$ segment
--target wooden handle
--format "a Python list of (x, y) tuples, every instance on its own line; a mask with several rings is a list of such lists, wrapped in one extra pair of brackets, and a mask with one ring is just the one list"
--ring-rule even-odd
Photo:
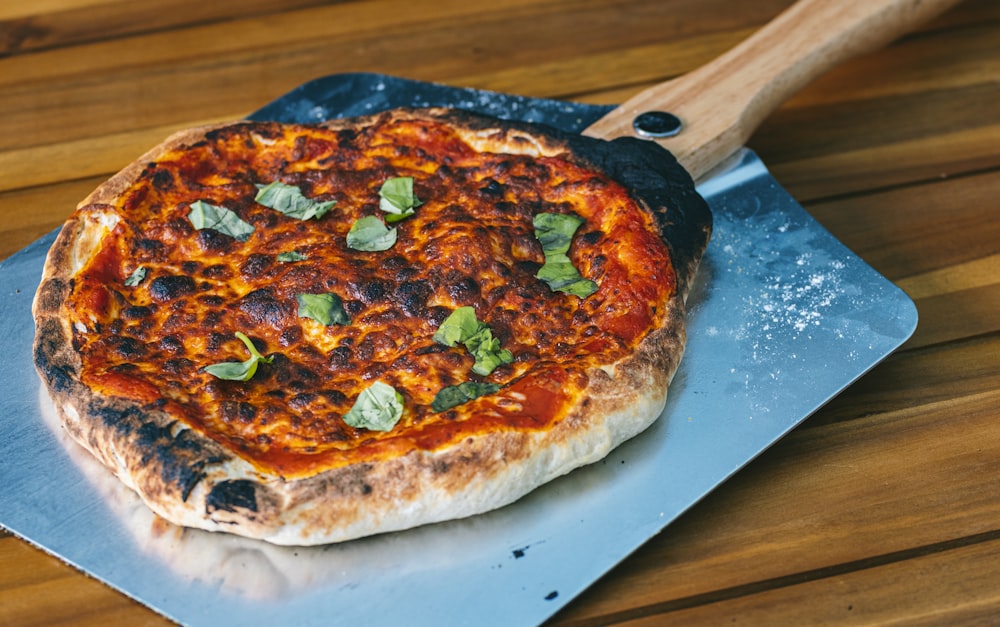
[(956, 4), (959, 0), (800, 0), (740, 44), (715, 60), (685, 75), (640, 92), (585, 130), (583, 134), (607, 139), (637, 134), (632, 125), (637, 115), (649, 111), (667, 111), (681, 120), (682, 130), (674, 137), (655, 139), (672, 152), (696, 180), (740, 148), (766, 117), (801, 88), (832, 67), (854, 56), (882, 46)]

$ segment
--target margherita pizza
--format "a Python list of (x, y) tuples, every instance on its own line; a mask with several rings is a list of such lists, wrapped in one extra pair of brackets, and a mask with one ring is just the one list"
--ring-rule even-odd
[(684, 346), (684, 298), (710, 234), (710, 215), (687, 175), (664, 149), (642, 140), (599, 141), (541, 127), (444, 109), (413, 109), (311, 125), (240, 121), (178, 133), (97, 188), (70, 216), (49, 253), (35, 301), (35, 363), (68, 432), (164, 518), (176, 524), (291, 544), (324, 544), (479, 513), (508, 504), (547, 481), (599, 458), (652, 423), (660, 413)]

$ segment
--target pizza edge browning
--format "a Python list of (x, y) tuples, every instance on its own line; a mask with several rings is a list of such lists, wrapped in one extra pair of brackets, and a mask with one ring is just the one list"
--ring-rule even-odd
[(400, 458), (352, 464), (293, 481), (265, 474), (212, 440), (189, 429), (162, 411), (145, 409), (132, 402), (98, 395), (79, 380), (80, 360), (73, 347), (73, 329), (60, 311), (78, 261), (99, 245), (104, 226), (97, 217), (157, 156), (197, 141), (226, 123), (181, 131), (121, 170), (79, 204), (88, 211), (75, 214), (64, 226), (50, 250), (33, 306), (36, 324), (35, 362), (67, 432), (142, 497), (152, 510), (175, 524), (263, 539), (279, 544), (300, 545), (329, 543), (476, 514), (508, 504), (558, 476), (605, 457), (613, 448), (646, 429), (662, 413), (668, 388), (679, 363), (685, 345), (684, 300), (711, 231), (711, 215), (690, 180), (665, 150), (641, 140), (599, 141), (515, 122), (499, 121), (457, 110), (396, 110), (367, 118), (324, 123), (329, 128), (341, 128), (393, 117), (437, 119), (460, 129), (481, 147), (567, 156), (573, 161), (586, 163), (625, 185), (640, 204), (656, 216), (676, 269), (678, 288), (669, 302), (663, 325), (642, 340), (636, 350), (615, 364), (588, 371), (589, 383), (562, 420), (550, 428), (533, 431), (497, 431), (472, 437), (435, 451), (411, 451)]

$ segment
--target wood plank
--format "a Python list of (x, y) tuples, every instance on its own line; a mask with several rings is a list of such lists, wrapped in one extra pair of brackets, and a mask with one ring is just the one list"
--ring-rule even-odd
[(560, 59), (544, 62), (535, 62), (511, 68), (471, 74), (451, 79), (452, 84), (465, 85), (477, 88), (536, 97), (566, 99), (571, 100), (578, 94), (586, 94), (606, 88), (608, 74), (628, 77), (629, 81), (649, 85), (686, 73), (738, 43), (753, 32), (754, 27), (677, 39), (662, 43), (576, 55), (570, 59)]
[(0, 259), (6, 258), (61, 225), (78, 203), (106, 177), (101, 176), (95, 178), (56, 184), (4, 193), (0, 193), (0, 214), (5, 217), (0, 225)]
[[(193, 27), (148, 35), (140, 40), (112, 41), (77, 47), (72, 51), (54, 51), (0, 60), (0, 85), (9, 86), (55, 80), (66, 82), (80, 81), (82, 76), (109, 74), (120, 68), (150, 65), (149, 61), (175, 66), (193, 59), (218, 58), (280, 47), (286, 53), (294, 53), (297, 48), (332, 45), (356, 43), (349, 56), (354, 59), (385, 56), (384, 40), (392, 40), (395, 60), (413, 62), (404, 55), (409, 46), (430, 44), (442, 58), (463, 60), (454, 50), (465, 50), (493, 64), (507, 60), (487, 58), (486, 45), (521, 50), (516, 58), (530, 58), (539, 46), (571, 52), (582, 47), (586, 51), (601, 42), (621, 42), (604, 30), (603, 36), (596, 37), (600, 21), (617, 20), (624, 29), (643, 22), (657, 24), (664, 20), (665, 9), (651, 15), (640, 4), (618, 12), (600, 3), (565, 0), (501, 0), (487, 4), (462, 2), (458, 0), (430, 3), (417, 12), (403, 10), (409, 4), (404, 0), (384, 0), (380, 2), (352, 3), (294, 11), (264, 18), (250, 17), (232, 22)], [(526, 40), (526, 33), (512, 36), (512, 25), (536, 24), (533, 28), (552, 31), (540, 41)], [(670, 33), (658, 33), (648, 25), (634, 35), (644, 35), (647, 42), (659, 42)], [(585, 26), (585, 32), (565, 32), (569, 28)], [(771, 0), (772, 4), (787, 4), (789, 0)], [(272, 60), (265, 57), (264, 67)]]
[[(962, 88), (990, 82), (1000, 69), (1000, 54), (993, 42), (993, 29), (979, 20), (906, 37), (880, 50), (857, 58), (833, 69), (787, 102), (786, 109), (788, 113), (797, 110)], [(1000, 21), (1000, 7), (994, 7), (995, 19)], [(851, 136), (854, 141), (871, 140)], [(945, 119), (946, 124), (954, 121)]]
[[(938, 296), (923, 298), (916, 301), (921, 320), (914, 335), (905, 346), (912, 348), (954, 341), (980, 333), (985, 334), (1000, 332), (1000, 282), (988, 286), (972, 288)], [(994, 280), (1000, 281), (995, 275)], [(994, 359), (994, 365), (999, 361)]]
[(64, 0), (47, 0), (8, 8), (0, 8), (0, 57), (102, 40), (106, 40), (229, 19), (233, 15), (247, 16), (272, 14), (283, 10), (329, 4), (329, 0), (215, 0), (208, 2), (197, 0), (145, 0), (141, 2), (132, 2), (88, 0), (68, 2)]
[[(59, 83), (58, 94), (51, 94), (61, 108), (69, 104), (92, 120), (97, 119), (100, 126), (142, 124), (145, 119), (122, 115), (118, 102), (128, 101), (128, 93), (138, 89), (144, 93), (205, 94), (204, 100), (184, 98), (185, 102), (165, 101), (154, 105), (141, 113), (156, 113), (156, 120), (170, 119), (178, 120), (162, 126), (177, 127), (185, 124), (175, 115), (182, 110), (189, 116), (197, 115), (192, 106), (211, 107), (215, 119), (241, 114), (277, 95), (272, 92), (253, 97), (252, 88), (242, 102), (231, 102), (228, 111), (210, 102), (214, 80), (200, 82), (194, 77), (182, 77), (183, 84), (168, 90), (162, 84), (166, 81), (177, 81), (178, 77), (169, 72), (153, 77), (125, 73), (121, 84), (105, 86), (100, 102), (91, 101), (94, 86), (83, 78), (88, 72), (107, 71), (92, 55), (81, 55), (75, 49), (71, 59), (59, 54), (35, 56), (36, 63), (11, 67), (0, 75), (13, 80), (19, 73), (32, 78), (18, 96), (18, 88), (5, 90), (6, 96), (0, 96), (0, 103), (9, 113), (7, 119), (13, 128), (0, 136), (8, 137), (12, 145), (18, 144), (17, 129), (24, 128), (27, 121), (18, 119), (18, 110), (37, 124), (37, 80), (46, 78)], [(620, 73), (632, 80), (644, 80), (657, 75), (667, 77), (689, 69), (699, 62), (720, 52), (737, 39), (729, 35), (709, 34), (672, 43), (633, 47), (625, 51), (596, 52), (582, 61), (563, 62), (559, 61), (543, 62), (494, 73), (487, 79), (487, 74), (456, 77), (455, 84), (466, 84), (504, 91), (514, 91), (521, 87), (531, 95), (560, 97), (604, 88), (586, 77)], [(293, 30), (300, 38), (319, 37), (331, 34), (320, 30), (303, 33), (301, 29), (261, 28), (262, 20), (256, 20), (257, 26), (246, 38), (228, 37), (228, 25), (195, 29), (178, 43), (174, 34), (163, 34), (163, 47), (144, 45), (138, 57), (115, 42), (101, 45), (96, 57), (108, 63), (122, 64), (122, 58), (133, 64), (152, 57), (162, 58), (164, 48), (185, 50), (190, 43), (196, 46), (183, 54), (189, 63), (192, 55), (214, 56), (219, 63), (218, 54), (234, 54), (231, 42), (252, 40), (263, 46), (288, 43), (281, 39), (259, 41), (256, 36)], [(378, 16), (363, 14), (364, 19), (341, 20), (332, 15), (309, 15), (308, 24), (351, 23), (352, 33), (378, 28)], [(35, 162), (24, 159), (26, 149), (22, 145), (7, 157), (6, 162), (21, 164), (19, 169), (37, 173), (47, 170), (42, 165), (49, 153), (63, 151), (58, 147), (48, 147)], [(983, 133), (970, 133), (970, 139), (978, 138), (981, 145), (975, 154), (993, 155), (992, 144), (983, 140)], [(793, 185), (803, 174), (795, 171), (781, 170), (779, 165), (777, 170), (781, 176), (790, 178)], [(456, 13), (440, 10), (432, 19), (453, 19)], [(596, 62), (599, 71), (585, 69), (589, 62)], [(968, 146), (962, 146), (960, 152), (967, 160), (969, 153)], [(65, 132), (66, 128), (51, 126), (51, 132)], [(16, 178), (21, 173), (11, 169), (8, 178)], [(45, 78), (42, 69), (58, 72)], [(830, 171), (828, 163), (814, 166)], [(531, 15), (527, 21), (538, 21), (538, 15)], [(128, 130), (112, 134), (119, 135), (135, 132)], [(339, 58), (343, 54), (330, 54), (328, 58)], [(655, 63), (655, 59), (668, 59), (666, 63)], [(588, 22), (592, 24), (600, 20), (592, 17)], [(903, 148), (909, 155), (919, 153)], [(313, 77), (300, 75), (299, 81)], [(242, 21), (238, 28), (245, 29), (246, 23)], [(953, 138), (949, 138), (948, 146), (955, 144)], [(302, 11), (293, 14), (302, 19)], [(964, 76), (962, 72), (952, 72), (956, 76)], [(37, 135), (38, 128), (29, 129)], [(509, 11), (517, 6), (505, 6)], [(301, 62), (299, 66), (312, 66)]]
[(687, 608), (651, 607), (628, 614), (642, 614), (634, 619), (621, 621), (622, 626), (637, 627), (670, 624), (697, 625), (716, 625), (730, 622), (754, 625), (821, 625), (906, 623), (912, 625), (994, 624), (1000, 597), (1000, 541), (992, 534), (981, 541), (970, 544), (946, 543), (941, 547), (929, 547), (927, 554), (882, 564), (875, 560), (876, 565), (845, 573), (835, 571), (819, 579), (759, 592), (736, 590), (729, 592), (733, 596)]
[[(904, 42), (841, 67), (815, 83), (766, 121), (749, 143), (797, 198), (805, 201), (827, 195), (874, 189), (994, 167), (1000, 162), (989, 139), (1000, 124), (1000, 110), (991, 104), (1000, 100), (1000, 88), (994, 78), (1000, 70), (1000, 53), (993, 41), (995, 34), (987, 27), (976, 25), (929, 35), (920, 40)], [(926, 39), (935, 39), (935, 46), (922, 46)], [(954, 103), (963, 102), (961, 111)]]
[(907, 292), (910, 297), (916, 299), (951, 294), (960, 291), (993, 285), (1000, 281), (1000, 253), (997, 254), (907, 277), (896, 283)]
[(1000, 168), (1000, 158), (995, 149), (995, 138), (1000, 130), (1000, 124), (988, 124), (950, 133), (933, 133), (915, 139), (816, 157), (769, 165), (776, 178), (800, 201), (806, 203), (835, 196), (874, 191), (920, 182), (929, 182)]
[[(563, 0), (507, 0), (501, 3), (442, 2), (419, 12), (397, 10), (399, 2), (345, 4), (161, 33), (0, 60), (0, 109), (6, 113), (0, 121), (0, 150), (169, 124), (254, 109), (300, 83), (324, 74), (361, 69), (441, 82), (468, 76), (469, 54), (483, 72), (622, 48), (620, 35), (608, 34), (608, 21), (629, 34), (632, 47), (662, 42), (665, 29), (679, 30), (673, 13), (656, 3), (636, 5), (625, 12), (593, 2), (567, 9)], [(731, 19), (762, 20), (768, 16), (729, 11)], [(702, 28), (718, 29), (706, 15)], [(54, 111), (74, 110), (73, 120)], [(707, 12), (714, 3), (698, 10)]]
[(29, 188), (65, 181), (97, 176), (107, 177), (133, 161), (174, 132), (189, 127), (242, 118), (245, 112), (234, 112), (217, 118), (192, 120), (165, 126), (140, 129), (96, 137), (65, 141), (49, 145), (24, 148), (14, 148), (0, 152), (0, 192)]
[[(112, 173), (174, 131), (184, 127), (241, 117), (247, 111), (234, 111), (211, 119), (187, 121), (169, 125), (108, 134), (95, 138), (83, 138), (45, 146), (11, 148), (0, 153), (0, 191), (29, 187), (67, 179)], [(633, 64), (632, 72), (640, 72), (644, 66), (658, 73), (664, 70), (649, 62), (655, 59), (671, 59), (671, 63), (679, 63), (677, 71), (684, 71), (693, 60), (684, 51), (694, 50), (695, 58), (702, 56), (697, 47), (683, 41), (674, 44), (638, 48), (633, 58), (613, 53), (584, 56), (580, 62), (551, 64), (547, 67), (530, 68), (538, 93), (530, 94), (545, 97), (556, 95), (541, 93), (555, 83), (562, 89), (585, 91), (594, 86), (587, 83), (585, 67), (597, 64)], [(508, 92), (526, 82), (522, 69), (509, 73), (492, 73), (491, 78), (470, 76), (461, 78), (459, 84), (476, 85), (481, 88)], [(699, 38), (698, 43), (718, 48), (739, 40), (730, 36), (723, 36), (720, 44), (711, 37)]]
[[(795, 431), (730, 481), (597, 583), (579, 603), (571, 603), (552, 624), (602, 620), (619, 609), (618, 599), (627, 596), (632, 607), (672, 603), (737, 587), (814, 572), (864, 559), (979, 534), (997, 532), (1000, 503), (1000, 423), (997, 419), (1000, 391), (994, 390), (977, 395), (932, 403), (855, 420)], [(981, 444), (973, 450), (968, 446), (971, 440)]]
[[(434, 3), (419, 12), (399, 10), (406, 2), (366, 3), (330, 6), (147, 35), (140, 39), (116, 40), (0, 60), (0, 108), (6, 114), (1, 120), (3, 148), (29, 145), (23, 138), (30, 135), (37, 144), (152, 127), (257, 108), (297, 84), (329, 72), (358, 70), (359, 52), (386, 58), (389, 63), (408, 63), (444, 56), (454, 58), (455, 33), (413, 36), (432, 27), (454, 30), (455, 19), (474, 24), (496, 13), (532, 11), (555, 11), (559, 0), (553, 0), (555, 7), (527, 0), (509, 0), (485, 5), (458, 1)], [(399, 53), (382, 54), (387, 41), (400, 46)], [(228, 105), (212, 100), (222, 93), (235, 94)], [(46, 110), (75, 112), (76, 116), (46, 115)], [(122, 103), (142, 103), (139, 110)]]
[[(827, 100), (840, 101), (846, 98), (857, 100), (874, 95), (913, 93), (907, 81), (920, 76), (920, 89), (927, 88), (930, 77), (955, 86), (969, 83), (966, 77), (973, 73), (981, 76), (983, 67), (976, 60), (951, 53), (955, 51), (951, 42), (925, 53), (926, 40), (936, 38), (942, 33), (1000, 20), (1000, 6), (992, 0), (966, 0), (957, 7), (886, 48), (845, 64), (822, 77), (789, 101), (785, 109), (806, 106)], [(689, 64), (680, 64), (672, 59), (661, 59), (659, 63), (670, 63), (668, 70), (654, 80), (646, 80), (606, 90), (574, 95), (579, 101), (606, 104), (623, 102), (638, 92), (675, 75), (669, 68), (683, 65), (688, 71), (694, 67)], [(718, 46), (710, 45), (708, 39), (698, 39), (697, 45), (705, 50), (702, 54), (691, 55), (699, 65), (725, 51), (725, 32), (718, 32)], [(987, 32), (978, 39), (977, 50), (992, 43)], [(673, 37), (664, 39), (659, 45), (668, 46), (678, 43)], [(995, 56), (993, 48), (988, 48), (990, 58)], [(916, 62), (910, 61), (911, 55), (920, 59)], [(635, 55), (635, 49), (630, 49), (629, 53)], [(680, 54), (691, 54), (680, 50)]]
[[(939, 345), (905, 350), (894, 354), (829, 403), (817, 414), (808, 420), (801, 428), (814, 428), (828, 423), (864, 419), (873, 414), (890, 411), (896, 408), (916, 408), (922, 405), (937, 403), (952, 397), (974, 396), (1000, 388), (1000, 376), (997, 372), (997, 357), (1000, 353), (1000, 335), (994, 333)], [(947, 362), (947, 368), (941, 368)]]
[(838, 238), (880, 272), (892, 280), (898, 280), (986, 258), (996, 254), (1000, 235), (1000, 223), (990, 211), (983, 211), (983, 207), (996, 206), (996, 200), (1000, 195), (1000, 171), (989, 171), (966, 178), (942, 180), (857, 196), (851, 196), (820, 203), (805, 203), (806, 208)]
[[(975, 24), (901, 41), (885, 49), (844, 64), (818, 80), (789, 102), (780, 116), (775, 116), (773, 125), (796, 132), (784, 141), (764, 133), (757, 144), (760, 150), (769, 154), (773, 162), (820, 154), (830, 146), (854, 149), (889, 140), (908, 138), (906, 121), (915, 117), (931, 119), (930, 129), (945, 131), (966, 127), (963, 112), (952, 110), (939, 117), (928, 115), (919, 108), (894, 126), (882, 129), (877, 142), (870, 133), (847, 132), (834, 139), (835, 131), (843, 131), (844, 124), (862, 124), (864, 128), (880, 124), (881, 120), (873, 117), (866, 102), (880, 103), (880, 107), (894, 107), (894, 113), (903, 113), (908, 97), (939, 99), (951, 91), (993, 85), (1000, 68), (1000, 52), (993, 41), (994, 31), (988, 26)], [(799, 153), (802, 146), (810, 147), (811, 153)], [(824, 120), (825, 124), (815, 124), (816, 119)]]
[(125, 4), (130, 0), (30, 0), (32, 1), (9, 2), (0, 5), (0, 20), (41, 15), (69, 10), (80, 9), (109, 4)]
[[(0, 624), (24, 627), (50, 625), (62, 623), (94, 627), (115, 624), (142, 625), (151, 627), (174, 624), (94, 579), (81, 575), (78, 571), (12, 536), (0, 538), (0, 564), (18, 564), (18, 568), (4, 569), (5, 573), (0, 576)], [(40, 615), (37, 609), (41, 603), (45, 608), (45, 616)]]

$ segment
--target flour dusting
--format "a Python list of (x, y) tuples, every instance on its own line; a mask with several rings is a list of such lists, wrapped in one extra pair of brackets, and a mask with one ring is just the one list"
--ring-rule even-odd
[[(714, 301), (724, 303), (726, 316), (712, 320), (711, 326), (697, 330), (703, 342), (733, 353), (732, 381), (745, 390), (763, 383), (804, 376), (803, 370), (822, 369), (827, 361), (829, 346), (835, 346), (854, 333), (850, 314), (858, 305), (857, 291), (850, 279), (850, 269), (839, 251), (832, 252), (817, 244), (815, 228), (784, 213), (771, 211), (759, 202), (747, 206), (742, 217), (735, 211), (720, 212), (707, 259), (713, 275), (708, 284)], [(837, 354), (838, 359), (858, 360), (860, 354)], [(753, 408), (757, 414), (771, 411), (765, 404)]]

